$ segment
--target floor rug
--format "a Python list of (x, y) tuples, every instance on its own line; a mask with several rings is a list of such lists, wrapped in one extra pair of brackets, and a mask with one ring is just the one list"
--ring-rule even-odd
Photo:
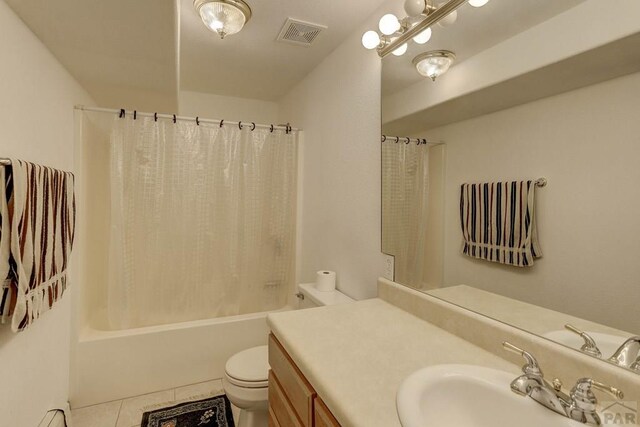
[(177, 405), (143, 413), (141, 427), (234, 427), (231, 405), (226, 395), (219, 396), (202, 400), (182, 403)]

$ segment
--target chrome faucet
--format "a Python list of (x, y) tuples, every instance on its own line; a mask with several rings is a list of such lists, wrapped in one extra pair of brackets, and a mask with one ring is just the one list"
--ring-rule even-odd
[(583, 331), (570, 324), (565, 324), (565, 329), (566, 329), (580, 336), (584, 341), (584, 343), (580, 350), (585, 353), (598, 358), (602, 358), (602, 353), (598, 347), (594, 339), (590, 335)]
[(623, 367), (640, 372), (640, 336), (635, 336), (630, 338), (622, 344), (620, 348), (615, 352), (613, 356), (608, 359), (611, 362)]
[(523, 374), (514, 380), (511, 384), (511, 390), (518, 395), (530, 397), (538, 403), (551, 410), (563, 416), (582, 423), (600, 426), (602, 423), (596, 409), (598, 402), (592, 390), (594, 388), (604, 391), (619, 399), (625, 397), (621, 391), (588, 378), (583, 378), (579, 380), (568, 395), (562, 391), (562, 382), (556, 378), (552, 384), (546, 380), (535, 357), (528, 352), (504, 341), (502, 346), (507, 350), (520, 355), (526, 360), (526, 364), (522, 367)]

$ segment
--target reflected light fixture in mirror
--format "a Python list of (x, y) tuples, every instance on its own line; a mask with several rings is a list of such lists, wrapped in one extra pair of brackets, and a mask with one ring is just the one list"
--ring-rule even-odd
[(391, 35), (401, 29), (401, 25), (398, 19), (395, 15), (391, 14), (386, 14), (380, 19), (379, 24), (379, 29), (382, 34), (387, 35)]
[(485, 5), (490, 1), (488, 0), (469, 0), (468, 2), (471, 6), (476, 7), (481, 7)]
[(420, 75), (431, 78), (434, 81), (441, 75), (448, 71), (455, 58), (455, 54), (453, 52), (446, 50), (436, 50), (423, 53), (414, 58), (413, 63)]
[(250, 19), (252, 13), (248, 4), (241, 0), (194, 0), (194, 7), (199, 14), (203, 22), (207, 28), (216, 33), (223, 39), (228, 35), (232, 35), (238, 33)]
[(405, 43), (391, 53), (396, 56), (400, 56), (404, 55), (407, 51), (408, 49), (408, 45)]

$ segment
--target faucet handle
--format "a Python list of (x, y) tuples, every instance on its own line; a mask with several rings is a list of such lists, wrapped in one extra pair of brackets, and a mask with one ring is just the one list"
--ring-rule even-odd
[(606, 385), (590, 378), (580, 378), (571, 391), (571, 396), (574, 401), (593, 404), (598, 403), (593, 393), (592, 388), (605, 392), (620, 400), (624, 398), (624, 393), (620, 390), (614, 387)]
[(597, 413), (597, 407), (598, 401), (592, 390), (594, 388), (610, 394), (619, 400), (624, 398), (624, 393), (620, 390), (614, 387), (609, 386), (589, 378), (582, 378), (577, 381), (570, 394), (571, 400), (571, 408), (569, 414), (570, 418), (584, 423), (591, 422), (597, 425), (601, 425), (600, 417)]
[(503, 348), (508, 351), (519, 355), (523, 357), (527, 362), (522, 369), (525, 374), (534, 375), (541, 377), (543, 377), (543, 374), (540, 368), (539, 364), (534, 356), (530, 353), (506, 341), (502, 343)]
[(584, 344), (582, 346), (580, 350), (585, 353), (598, 358), (602, 358), (602, 354), (595, 341), (590, 335), (583, 331), (577, 328), (570, 324), (565, 324), (565, 329), (566, 329), (580, 336), (584, 340)]

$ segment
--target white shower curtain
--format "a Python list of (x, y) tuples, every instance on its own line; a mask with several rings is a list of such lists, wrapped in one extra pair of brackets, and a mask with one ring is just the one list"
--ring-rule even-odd
[(389, 138), (382, 145), (382, 249), (384, 253), (395, 256), (395, 281), (419, 289), (423, 288), (425, 276), (424, 272), (429, 190), (428, 146), (418, 145), (414, 142), (408, 144)]
[(294, 264), (297, 151), (297, 134), (244, 127), (178, 121), (128, 117), (115, 119), (111, 135), (111, 219), (107, 308), (110, 326), (115, 329), (129, 328), (264, 311), (283, 307), (292, 288)]

